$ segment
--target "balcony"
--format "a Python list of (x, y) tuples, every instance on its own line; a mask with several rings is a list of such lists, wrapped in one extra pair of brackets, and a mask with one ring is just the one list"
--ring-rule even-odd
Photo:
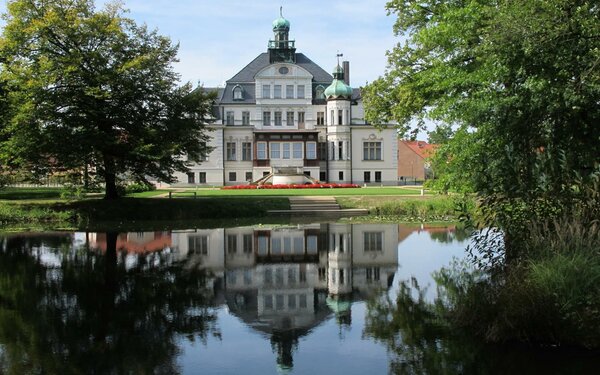
[(304, 167), (318, 167), (320, 163), (321, 162), (317, 159), (304, 159)]
[(259, 159), (255, 159), (254, 162), (254, 167), (270, 167), (270, 160)]

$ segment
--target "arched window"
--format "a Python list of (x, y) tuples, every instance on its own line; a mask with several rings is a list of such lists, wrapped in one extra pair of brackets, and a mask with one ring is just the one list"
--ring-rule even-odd
[(233, 90), (233, 99), (236, 100), (243, 100), (243, 91), (241, 87), (239, 86), (235, 86)]
[(315, 95), (316, 99), (325, 99), (324, 90), (323, 86), (318, 85), (315, 91)]

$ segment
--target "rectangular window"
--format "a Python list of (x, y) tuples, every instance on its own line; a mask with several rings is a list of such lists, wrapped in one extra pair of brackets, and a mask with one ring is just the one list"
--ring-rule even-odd
[(205, 184), (206, 182), (206, 172), (199, 172), (199, 183)]
[(365, 171), (364, 174), (364, 182), (367, 183), (371, 182), (371, 175), (369, 171)]
[(381, 142), (364, 142), (363, 145), (363, 160), (382, 160), (382, 147)]
[(338, 160), (344, 160), (343, 157), (343, 143), (344, 142), (340, 141), (338, 143)]
[(342, 125), (343, 123), (343, 117), (342, 117), (343, 112), (340, 108), (340, 110), (338, 110), (338, 125)]
[(265, 99), (269, 99), (271, 95), (270, 93), (271, 91), (271, 86), (269, 85), (262, 85), (262, 98)]
[(266, 126), (270, 126), (271, 124), (271, 113), (269, 112), (263, 112), (263, 125)]
[(319, 174), (319, 179), (322, 183), (323, 182), (327, 180), (326, 173), (327, 172), (321, 171)]
[(282, 124), (282, 112), (274, 112), (274, 125), (277, 126), (281, 126)]
[(371, 281), (379, 281), (380, 279), (380, 268), (378, 267), (374, 267), (372, 268), (366, 268), (366, 280), (370, 282)]
[(294, 112), (287, 112), (286, 115), (286, 125), (289, 126), (293, 126), (294, 124)]
[(234, 125), (234, 112), (232, 111), (227, 111), (226, 114), (226, 125)]
[(290, 159), (290, 143), (283, 143), (283, 159)]
[(188, 248), (189, 254), (206, 255), (208, 254), (208, 236), (190, 236), (188, 239)]
[(245, 175), (245, 180), (249, 182), (251, 182), (253, 179), (253, 172), (246, 172)]
[(298, 112), (298, 125), (304, 125), (305, 121), (305, 113), (303, 112)]
[(272, 295), (265, 295), (264, 298), (264, 309), (267, 310), (272, 310), (273, 308), (273, 299)]
[(380, 171), (375, 171), (375, 182), (381, 182), (382, 174), (382, 172)]
[(343, 171), (339, 171), (339, 180), (342, 181), (344, 180), (344, 173)]
[(267, 146), (266, 142), (259, 142), (256, 144), (257, 150), (257, 159), (263, 160), (267, 159)]
[(303, 158), (303, 154), (302, 149), (303, 144), (298, 142), (296, 142), (292, 144), (293, 146), (293, 159), (301, 159)]
[(317, 112), (317, 125), (324, 125), (325, 123), (325, 113), (323, 112)]
[(248, 161), (252, 160), (251, 156), (252, 146), (251, 142), (242, 142), (242, 160), (244, 161)]
[(187, 178), (188, 184), (194, 184), (195, 182), (195, 174), (194, 172), (191, 172), (187, 173)]
[(330, 121), (329, 125), (334, 125), (335, 111), (333, 110), (331, 110), (330, 115)]
[(281, 85), (274, 85), (274, 98), (277, 99), (281, 99), (282, 91)]
[(253, 249), (253, 239), (252, 234), (244, 234), (243, 237), (243, 252), (247, 254), (248, 253), (252, 253)]
[(229, 172), (229, 180), (230, 182), (234, 182), (238, 179), (237, 178), (236, 172)]
[(312, 160), (317, 159), (316, 148), (316, 143), (314, 142), (307, 142), (306, 145), (306, 159), (308, 159)]
[(234, 142), (227, 142), (226, 145), (226, 156), (228, 161), (236, 161), (236, 143)]
[(383, 251), (383, 232), (364, 232), (364, 251)]
[(297, 88), (297, 98), (302, 99), (306, 98), (305, 97), (305, 86), (303, 85), (298, 85)]
[(270, 143), (270, 159), (280, 159), (281, 156), (280, 151), (280, 143), (278, 142), (274, 142)]
[(229, 234), (226, 239), (227, 241), (227, 253), (230, 254), (235, 254), (237, 251), (237, 235), (233, 234)]
[(250, 125), (250, 113), (249, 111), (246, 111), (242, 112), (242, 125)]
[(291, 99), (294, 98), (294, 86), (292, 85), (286, 85), (286, 97), (287, 99)]
[(327, 161), (327, 142), (319, 142), (318, 145), (319, 151), (318, 149), (319, 155), (319, 160), (325, 161), (326, 159)]
[[(200, 156), (199, 161), (206, 161), (208, 157), (208, 152), (207, 152)], [(207, 146), (206, 142), (200, 142), (201, 149), (206, 150)]]

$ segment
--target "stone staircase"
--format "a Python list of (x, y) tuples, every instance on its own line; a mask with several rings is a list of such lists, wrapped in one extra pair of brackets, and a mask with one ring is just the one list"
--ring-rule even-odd
[(340, 207), (335, 198), (326, 196), (322, 197), (318, 196), (311, 196), (307, 197), (289, 197), (290, 207), (291, 211), (304, 212), (308, 212), (316, 210), (323, 211), (339, 211)]
[(277, 214), (310, 215), (328, 215), (330, 214), (342, 216), (366, 215), (369, 211), (362, 209), (341, 209), (335, 198), (330, 196), (299, 196), (295, 197), (289, 197), (290, 206), (290, 210), (273, 210), (268, 213)]

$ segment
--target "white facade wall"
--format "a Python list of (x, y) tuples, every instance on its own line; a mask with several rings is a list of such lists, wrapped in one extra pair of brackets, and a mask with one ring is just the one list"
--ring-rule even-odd
[[(397, 149), (398, 145), (396, 129), (392, 128), (387, 128), (382, 130), (378, 130), (370, 126), (352, 126), (352, 170), (353, 182), (358, 184), (387, 185), (397, 185)], [(381, 145), (381, 160), (371, 160), (365, 159), (364, 150), (364, 142), (377, 143)], [(370, 182), (365, 182), (365, 172), (370, 173)], [(376, 176), (377, 172), (381, 172), (381, 181), (376, 181)]]

